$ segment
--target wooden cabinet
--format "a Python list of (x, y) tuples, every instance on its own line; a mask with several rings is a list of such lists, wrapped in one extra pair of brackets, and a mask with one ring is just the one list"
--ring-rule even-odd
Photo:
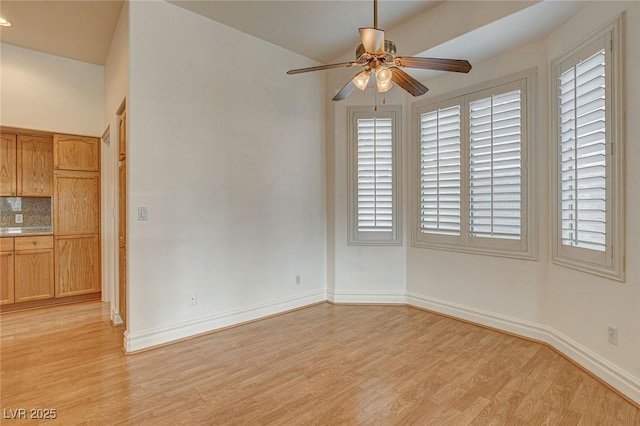
[(0, 304), (6, 304), (14, 302), (14, 242), (14, 238), (0, 238)]
[(53, 239), (51, 235), (41, 237), (27, 237), (3, 238), (2, 252), (0, 252), (1, 280), (2, 287), (0, 289), (2, 304), (52, 298), (54, 297), (54, 260)]
[(0, 134), (0, 196), (17, 196), (17, 181), (16, 177), (17, 161), (17, 139), (16, 135), (8, 134)]
[(99, 234), (99, 176), (94, 173), (68, 172), (57, 172), (54, 176), (54, 228), (56, 235), (72, 235)]
[(55, 242), (55, 275), (56, 297), (62, 297), (96, 292), (101, 290), (100, 281), (100, 254), (99, 239), (97, 235), (87, 235), (89, 236), (56, 237)]
[(32, 196), (51, 197), (52, 193), (53, 179), (53, 147), (51, 138), (40, 136), (24, 136), (20, 135), (17, 139), (17, 173), (18, 195), (25, 196)]
[(6, 134), (1, 134), (0, 139), (0, 196), (22, 196), (51, 197), (52, 193), (53, 169), (53, 149), (51, 137), (42, 136), (33, 136)]
[(57, 298), (101, 292), (100, 270), (100, 183), (98, 170), (99, 164), (99, 148), (98, 139), (72, 136), (54, 135), (54, 222), (55, 244), (55, 297)]
[[(15, 280), (15, 302), (27, 302), (31, 300), (48, 299), (54, 297), (53, 274), (53, 237), (21, 237), (16, 239), (15, 264), (14, 274)], [(18, 250), (20, 240), (29, 240), (36, 239), (44, 240), (46, 244), (34, 243), (30, 242), (25, 246), (44, 246), (45, 248), (22, 250)]]
[(56, 134), (2, 127), (0, 135), (0, 196), (52, 197), (54, 236), (26, 236), (1, 238), (0, 255), (0, 312), (63, 303), (66, 296), (68, 301), (86, 300), (98, 297), (101, 290), (100, 222), (100, 142), (99, 138)]
[(100, 160), (100, 147), (98, 138), (55, 134), (53, 140), (54, 168), (58, 170), (85, 171), (98, 172)]

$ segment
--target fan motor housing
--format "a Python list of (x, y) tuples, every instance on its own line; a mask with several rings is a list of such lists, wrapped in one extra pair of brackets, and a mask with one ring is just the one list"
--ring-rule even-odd
[[(381, 56), (385, 61), (390, 62), (395, 58), (396, 50), (395, 43), (389, 40), (384, 40), (384, 55)], [(356, 48), (356, 61), (360, 61), (361, 58), (367, 53), (362, 43)]]

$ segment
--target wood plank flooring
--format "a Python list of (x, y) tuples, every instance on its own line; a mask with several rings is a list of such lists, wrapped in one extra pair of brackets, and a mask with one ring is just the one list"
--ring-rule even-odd
[[(322, 304), (254, 323), (129, 356), (121, 353), (122, 329), (109, 326), (107, 306), (97, 301), (80, 304), (1, 315), (1, 374), (0, 401), (4, 417), (19, 408), (56, 408), (57, 419), (40, 421), (44, 424), (155, 425), (237, 424), (312, 425), (409, 425), (505, 425), (640, 425), (640, 410), (545, 346), (408, 307), (380, 306), (337, 306)], [(30, 424), (36, 421), (2, 419), (1, 424)]]

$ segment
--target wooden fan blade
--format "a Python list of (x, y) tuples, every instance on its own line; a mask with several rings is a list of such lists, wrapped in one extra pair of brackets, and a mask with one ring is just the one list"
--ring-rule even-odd
[(356, 87), (354, 83), (353, 84), (353, 79), (350, 79), (343, 87), (332, 99), (334, 101), (338, 101), (346, 99), (353, 91)]
[(425, 69), (446, 71), (468, 73), (471, 69), (471, 65), (468, 61), (464, 60), (433, 58), (409, 57), (396, 57), (395, 61), (396, 65), (412, 68), (416, 68)]
[(308, 72), (324, 70), (328, 69), (352, 67), (359, 64), (352, 62), (343, 62), (345, 63), (340, 63), (324, 65), (299, 69), (289, 70), (286, 74), (290, 75)]
[(392, 81), (402, 88), (414, 97), (424, 95), (429, 89), (421, 83), (399, 68), (392, 68)]
[(385, 41), (384, 35), (384, 31), (376, 28), (359, 28), (360, 38), (361, 36), (362, 43), (367, 53), (372, 54), (378, 55), (384, 53)]

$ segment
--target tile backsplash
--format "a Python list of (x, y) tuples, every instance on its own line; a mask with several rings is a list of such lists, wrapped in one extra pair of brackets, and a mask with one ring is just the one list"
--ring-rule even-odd
[[(0, 228), (8, 228), (21, 227), (25, 228), (40, 227), (52, 227), (52, 202), (51, 198), (43, 197), (0, 197)], [(20, 224), (15, 222), (15, 214), (23, 214), (23, 223)]]

